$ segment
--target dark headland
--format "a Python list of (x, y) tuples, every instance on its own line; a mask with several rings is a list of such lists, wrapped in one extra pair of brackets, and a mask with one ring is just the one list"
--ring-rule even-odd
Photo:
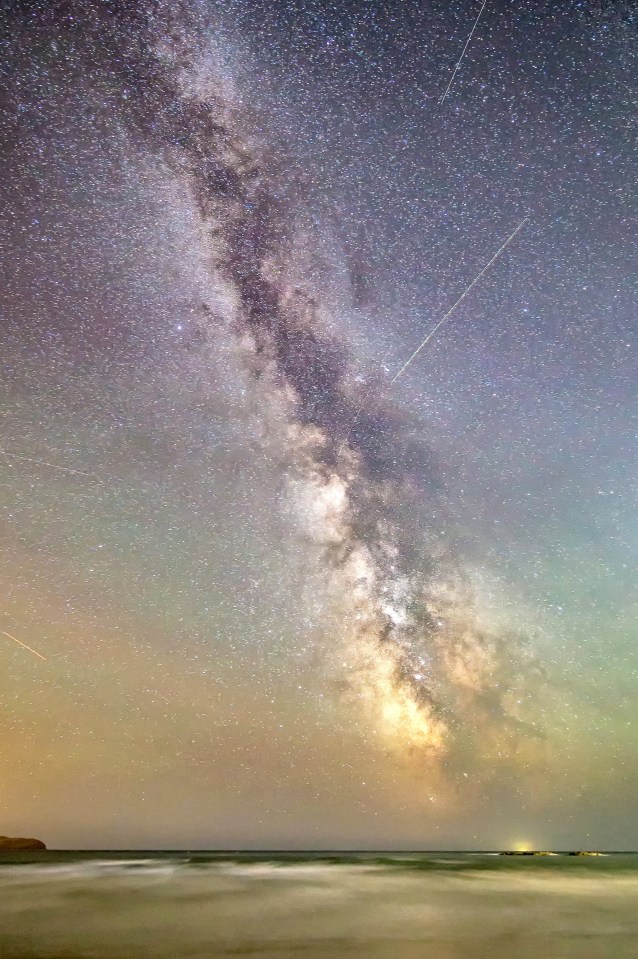
[(40, 840), (33, 838), (16, 838), (0, 836), (0, 851), (46, 850), (46, 845)]

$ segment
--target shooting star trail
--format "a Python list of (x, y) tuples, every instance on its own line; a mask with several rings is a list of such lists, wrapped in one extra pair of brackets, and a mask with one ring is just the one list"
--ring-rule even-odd
[(474, 23), (460, 57), (455, 67), (447, 87), (438, 104), (442, 105), (446, 98), (464, 57), (477, 25), (480, 19), (487, 2), (487, 0), (483, 0), (482, 5)]
[(4, 630), (0, 630), (0, 633), (5, 636), (17, 643), (19, 645), (28, 650), (41, 659), (46, 661), (46, 657), (41, 654), (24, 643), (11, 634)]
[(101, 483), (104, 483), (97, 474), (61, 466), (10, 452), (0, 448), (0, 454), (5, 456), (68, 473), (83, 476), (90, 477)]
[[(396, 381), (465, 298), (471, 290), (503, 252), (528, 220), (530, 216), (526, 216), (519, 224), (470, 284), (459, 298), (430, 332), (390, 382), (391, 386)], [(337, 457), (343, 452), (367, 402), (376, 387), (374, 383), (366, 392), (362, 401), (356, 410), (355, 415), (349, 428), (337, 451)]]
[(390, 382), (394, 384), (397, 380), (436, 333), (447, 320), (469, 293), (476, 284), (485, 274), (506, 248), (522, 228), (529, 218), (526, 216), (505, 241), (490, 260), (473, 280), (463, 293), (443, 317), (428, 334), (419, 346), (409, 358)]

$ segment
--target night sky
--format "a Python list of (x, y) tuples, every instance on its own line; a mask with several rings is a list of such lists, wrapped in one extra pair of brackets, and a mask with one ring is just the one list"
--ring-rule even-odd
[[(1, 3), (0, 196), (0, 729), (0, 834), (38, 836), (54, 847), (464, 848), (475, 847), (637, 848), (638, 844), (638, 530), (638, 367), (636, 143), (638, 10), (633, 2), (498, 0), (377, 0), (214, 3), (207, 0), (5, 2)], [(522, 222), (520, 230), (400, 376), (403, 365)]]

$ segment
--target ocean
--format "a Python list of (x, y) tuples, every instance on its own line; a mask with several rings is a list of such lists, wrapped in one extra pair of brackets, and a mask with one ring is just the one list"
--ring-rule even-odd
[(226, 957), (334, 959), (353, 956), (380, 959), (638, 959), (638, 854), (611, 853), (599, 858), (578, 858), (562, 855), (545, 858), (502, 857), (486, 853), (436, 852), (420, 853), (72, 852), (49, 851), (41, 853), (0, 853), (0, 956), (4, 959), (211, 959)]

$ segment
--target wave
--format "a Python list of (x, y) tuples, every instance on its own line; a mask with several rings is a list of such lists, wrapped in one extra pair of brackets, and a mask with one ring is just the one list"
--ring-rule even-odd
[(638, 889), (637, 856), (632, 857), (632, 871), (611, 872), (603, 867), (614, 857), (585, 865), (573, 860), (517, 862), (484, 856), (485, 870), (465, 854), (402, 857), (388, 854), (344, 862), (267, 860), (242, 863), (233, 859), (198, 864), (183, 857), (126, 859), (116, 863), (103, 858), (75, 865), (64, 874), (53, 865), (0, 867), (2, 914), (0, 949), (6, 959), (114, 959), (132, 955), (141, 959), (205, 959), (244, 954), (266, 959), (293, 954), (319, 959), (362, 954), (377, 959), (414, 959), (425, 954), (440, 959), (469, 955), (477, 959), (496, 954), (507, 959), (530, 959), (540, 952), (549, 959), (633, 957), (638, 926), (634, 905)]

